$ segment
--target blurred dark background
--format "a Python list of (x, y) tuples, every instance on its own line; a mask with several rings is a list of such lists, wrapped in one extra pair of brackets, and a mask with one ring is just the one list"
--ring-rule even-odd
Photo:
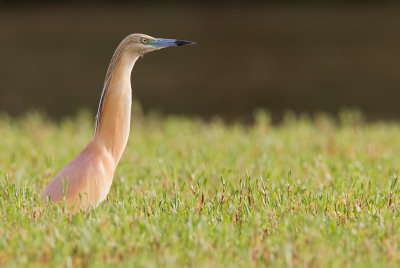
[(198, 42), (196, 46), (173, 48), (149, 54), (137, 62), (132, 75), (133, 95), (142, 105), (145, 112), (157, 110), (167, 114), (199, 115), (207, 118), (217, 115), (227, 119), (249, 119), (256, 108), (265, 108), (277, 119), (287, 110), (311, 114), (322, 111), (334, 114), (340, 109), (357, 107), (363, 111), (368, 119), (400, 119), (400, 1), (245, 1), (176, 1), (168, 2), (155, 0), (141, 3), (122, 1), (105, 2), (77, 1), (0, 1), (0, 110), (15, 116), (37, 108), (56, 118), (72, 115), (83, 108), (96, 112), (108, 63), (119, 42), (128, 34), (138, 32), (158, 37), (186, 39)]

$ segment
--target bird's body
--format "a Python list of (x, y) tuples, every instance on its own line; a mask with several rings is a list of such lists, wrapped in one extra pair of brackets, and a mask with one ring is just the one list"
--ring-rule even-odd
[(105, 199), (110, 189), (116, 164), (114, 160), (108, 152), (102, 148), (98, 146), (91, 140), (88, 145), (56, 175), (46, 187), (44, 193), (51, 198), (51, 201), (56, 202), (61, 200), (64, 195), (67, 203), (73, 209), (86, 208), (92, 205), (96, 205)]
[(131, 108), (132, 98), (130, 77), (134, 64), (139, 57), (148, 52), (169, 46), (188, 44), (193, 42), (168, 39), (158, 39), (142, 34), (131, 34), (120, 43), (113, 56), (108, 69), (96, 119), (96, 123), (94, 135), (84, 149), (59, 172), (45, 188), (42, 195), (48, 196), (51, 201), (56, 202), (60, 201), (65, 194), (66, 203), (75, 210), (97, 205), (106, 198), (112, 183), (115, 170), (127, 143), (130, 129)]

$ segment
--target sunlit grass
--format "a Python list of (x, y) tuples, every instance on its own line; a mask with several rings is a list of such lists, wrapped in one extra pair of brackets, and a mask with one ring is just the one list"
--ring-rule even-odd
[(49, 264), (53, 266), (100, 266), (114, 263), (139, 266), (245, 266), (249, 265), (296, 266), (383, 266), (400, 264), (399, 184), (397, 177), (400, 165), (400, 123), (364, 123), (359, 113), (341, 113), (338, 121), (322, 115), (313, 118), (288, 116), (281, 125), (271, 126), (266, 113), (257, 113), (254, 125), (226, 124), (219, 120), (206, 121), (181, 117), (135, 116), (128, 146), (117, 169), (108, 200), (92, 210), (71, 215), (62, 204), (43, 206), (39, 194), (55, 173), (83, 148), (93, 132), (93, 118), (84, 113), (74, 118), (55, 123), (36, 113), (17, 119), (0, 116), (0, 265), (5, 267)]

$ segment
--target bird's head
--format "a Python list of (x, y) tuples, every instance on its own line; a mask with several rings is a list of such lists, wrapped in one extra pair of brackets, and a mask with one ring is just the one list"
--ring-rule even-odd
[(195, 44), (195, 42), (180, 40), (172, 39), (156, 38), (143, 34), (132, 34), (127, 37), (124, 40), (121, 44), (125, 44), (127, 49), (131, 50), (132, 52), (137, 53), (142, 56), (147, 53), (153, 51), (168, 47), (175, 46), (179, 46), (191, 44)]

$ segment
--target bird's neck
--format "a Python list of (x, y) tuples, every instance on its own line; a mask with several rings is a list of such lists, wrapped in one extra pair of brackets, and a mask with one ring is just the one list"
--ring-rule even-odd
[(107, 72), (105, 84), (99, 106), (96, 123), (96, 127), (92, 142), (96, 145), (107, 151), (113, 158), (116, 166), (118, 163), (126, 146), (128, 139), (130, 126), (132, 95), (131, 88), (131, 73), (134, 65), (139, 56), (117, 50), (114, 55)]

